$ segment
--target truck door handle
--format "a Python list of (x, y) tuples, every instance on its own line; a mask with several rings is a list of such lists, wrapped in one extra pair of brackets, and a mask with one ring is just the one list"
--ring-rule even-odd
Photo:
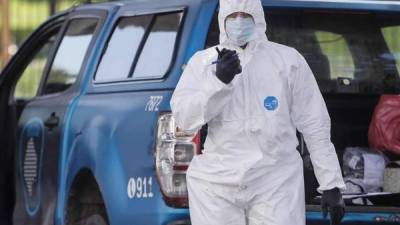
[(59, 118), (55, 113), (54, 111), (53, 114), (52, 112), (50, 116), (44, 123), (44, 125), (50, 129), (54, 128), (54, 127), (58, 126), (59, 122)]

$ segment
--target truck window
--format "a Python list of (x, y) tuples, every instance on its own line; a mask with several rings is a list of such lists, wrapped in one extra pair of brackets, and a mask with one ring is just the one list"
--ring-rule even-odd
[(330, 79), (335, 79), (341, 77), (354, 78), (354, 71), (355, 73), (354, 62), (352, 56), (347, 43), (343, 35), (330, 32), (322, 31), (316, 31), (315, 34), (319, 45), (321, 49), (321, 54), (325, 55), (329, 61)]
[(151, 15), (146, 15), (144, 16), (128, 17), (120, 19), (108, 43), (108, 44), (98, 68), (96, 76), (96, 81), (109, 81), (125, 79), (127, 78), (129, 73), (139, 46), (145, 32), (151, 21), (152, 17)]
[(175, 45), (180, 23), (182, 18), (182, 13), (176, 13), (172, 14), (168, 14), (162, 15), (157, 16), (148, 38), (141, 54), (133, 75), (134, 78), (143, 78), (160, 77), (164, 76), (167, 71), (168, 70), (172, 60)]
[[(326, 93), (343, 93), (366, 94), (400, 93), (399, 61), (400, 57), (400, 52), (398, 39), (400, 27), (400, 20), (396, 17), (381, 17), (385, 14), (376, 14), (365, 12), (347, 12), (307, 11), (272, 9), (274, 10), (266, 10), (267, 36), (270, 41), (277, 42), (297, 49), (305, 58), (313, 72), (319, 85), (321, 92)], [(219, 43), (218, 37), (219, 33), (218, 28), (217, 14), (215, 14), (209, 29), (207, 41), (204, 47), (210, 47)]]
[(39, 86), (41, 80), (44, 73), (45, 66), (48, 60), (49, 54), (59, 30), (57, 29), (36, 51), (37, 51), (32, 58), (25, 69), (24, 69), (20, 78), (18, 81), (14, 90), (14, 99), (24, 99), (28, 100), (36, 96)]
[(389, 48), (391, 54), (387, 54), (386, 57), (388, 57), (396, 62), (396, 67), (397, 71), (400, 71), (400, 43), (398, 39), (400, 36), (400, 25), (396, 25), (398, 26), (393, 26), (383, 27), (382, 29), (382, 33), (387, 44)]
[[(281, 43), (295, 48), (305, 57), (315, 76), (323, 93), (346, 93), (369, 94), (398, 93), (400, 86), (400, 79), (398, 70), (392, 53), (387, 46), (389, 39), (383, 37), (380, 31), (382, 27), (380, 19), (374, 15), (369, 13), (340, 13), (311, 11), (298, 14), (292, 13), (288, 11), (273, 11), (266, 14), (267, 23), (269, 24), (267, 33), (270, 40)], [(341, 82), (344, 77), (347, 82)]]
[(161, 78), (167, 73), (173, 57), (182, 17), (183, 12), (174, 12), (172, 13), (163, 13), (159, 14), (130, 17), (120, 19), (110, 38), (97, 70), (95, 78), (95, 82), (107, 82), (128, 80), (141, 79)]
[(43, 94), (49, 94), (61, 92), (65, 90), (75, 83), (91, 40), (96, 27), (98, 20), (93, 18), (86, 18), (82, 19), (74, 19), (70, 22), (58, 49), (56, 54), (46, 81), (44, 85)]

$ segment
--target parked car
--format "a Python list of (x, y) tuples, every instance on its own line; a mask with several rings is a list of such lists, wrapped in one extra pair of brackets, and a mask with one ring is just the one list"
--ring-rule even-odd
[[(176, 129), (170, 110), (169, 101), (187, 61), (196, 51), (218, 44), (218, 0), (131, 0), (79, 6), (52, 16), (35, 31), (23, 44), (1, 73), (0, 78), (0, 138), (1, 151), (9, 156), (2, 164), (5, 168), (0, 173), (13, 173), (15, 182), (6, 182), (15, 193), (14, 225), (44, 224), (69, 225), (75, 224), (118, 225), (178, 225), (190, 224), (186, 186), (185, 172), (193, 155), (200, 154), (207, 128), (205, 127), (194, 136), (188, 136)], [(270, 40), (294, 47), (305, 57), (314, 73), (327, 104), (332, 120), (332, 138), (340, 160), (346, 146), (368, 147), (367, 132), (372, 113), (380, 95), (387, 93), (399, 93), (400, 45), (400, 3), (393, 1), (350, 0), (346, 1), (312, 0), (263, 0), (268, 27), (267, 35)], [(364, 205), (348, 204), (343, 224), (399, 224), (400, 218), (399, 196), (394, 193), (388, 197)], [(318, 201), (317, 184), (311, 167), (305, 167), (307, 198), (307, 224), (329, 224), (322, 216)], [(301, 154), (305, 156), (306, 148), (299, 134)], [(1, 192), (9, 197), (13, 195), (13, 191)]]

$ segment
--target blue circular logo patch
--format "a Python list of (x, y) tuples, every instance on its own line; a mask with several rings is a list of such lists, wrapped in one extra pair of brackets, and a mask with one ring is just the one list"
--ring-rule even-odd
[(274, 96), (267, 96), (264, 101), (264, 107), (268, 110), (272, 111), (276, 109), (278, 106), (278, 99)]

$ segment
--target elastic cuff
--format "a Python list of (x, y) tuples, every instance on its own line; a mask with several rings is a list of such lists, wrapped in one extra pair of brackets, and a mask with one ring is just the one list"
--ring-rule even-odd
[(317, 188), (317, 192), (321, 194), (324, 192), (322, 191), (329, 190), (336, 188), (340, 188), (339, 189), (342, 194), (346, 189), (346, 187), (344, 183), (343, 184), (335, 185), (334, 186), (322, 187), (321, 186)]

